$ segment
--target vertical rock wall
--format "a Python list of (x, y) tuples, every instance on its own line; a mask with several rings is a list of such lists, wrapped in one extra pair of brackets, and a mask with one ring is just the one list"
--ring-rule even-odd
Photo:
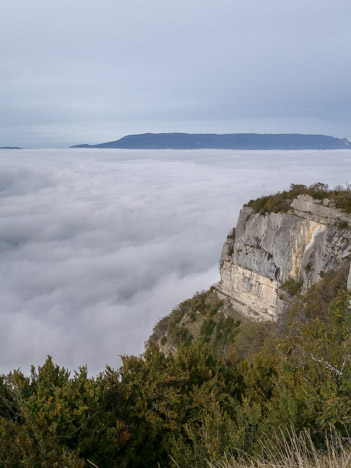
[[(279, 293), (279, 289), (287, 280), (302, 281), (302, 291), (307, 290), (309, 286), (318, 281), (325, 272), (339, 267), (342, 262), (351, 257), (351, 217), (329, 205), (329, 201), (318, 202), (308, 195), (300, 195), (292, 203), (288, 213), (255, 214), (252, 208), (244, 207), (240, 213), (236, 229), (231, 231), (223, 247), (221, 259), (221, 279), (217, 292), (229, 298), (235, 309), (247, 316), (261, 320), (276, 320), (284, 310), (286, 304)], [(348, 284), (351, 288), (351, 271)]]

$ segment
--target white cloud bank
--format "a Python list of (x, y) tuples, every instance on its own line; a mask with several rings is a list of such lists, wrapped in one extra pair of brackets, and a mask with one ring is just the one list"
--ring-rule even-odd
[(0, 373), (19, 367), (27, 371), (30, 364), (42, 364), (47, 354), (51, 354), (57, 362), (70, 368), (87, 363), (91, 373), (102, 370), (106, 363), (117, 367), (120, 354), (140, 353), (156, 322), (182, 300), (218, 281), (218, 262), (221, 248), (227, 232), (235, 223), (241, 205), (252, 198), (286, 188), (292, 183), (310, 183), (321, 181), (332, 185), (347, 183), (351, 176), (351, 151), (258, 152), (217, 151), (29, 150), (0, 152)]

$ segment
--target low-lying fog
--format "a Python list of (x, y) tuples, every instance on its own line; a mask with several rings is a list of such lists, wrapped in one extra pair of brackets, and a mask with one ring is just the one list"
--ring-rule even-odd
[(235, 223), (241, 205), (252, 198), (286, 188), (293, 182), (308, 184), (319, 181), (332, 185), (348, 183), (351, 177), (351, 151), (232, 151), (200, 150), (195, 151), (55, 150), (2, 150), (0, 154), (0, 373), (20, 367), (27, 373), (30, 364), (41, 365), (49, 353), (60, 364), (72, 368), (86, 363), (91, 374), (104, 368), (107, 363), (114, 367), (119, 366), (121, 354), (140, 354), (154, 325), (178, 303), (219, 280), (218, 262), (222, 245), (228, 231)]

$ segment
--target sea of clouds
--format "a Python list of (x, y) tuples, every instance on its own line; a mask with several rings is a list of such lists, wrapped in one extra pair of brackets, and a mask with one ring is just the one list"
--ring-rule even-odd
[(178, 303), (219, 280), (218, 262), (222, 245), (229, 230), (235, 224), (241, 205), (252, 198), (287, 188), (292, 182), (309, 184), (319, 181), (333, 185), (349, 183), (351, 176), (351, 151), (231, 151), (199, 150), (195, 151), (99, 150), (1, 150), (0, 158), (0, 373), (20, 367), (27, 372), (30, 364), (41, 365), (49, 353), (60, 364), (72, 368), (88, 363), (89, 373), (97, 373), (108, 364), (116, 368), (120, 363), (120, 355), (141, 353), (154, 325)]

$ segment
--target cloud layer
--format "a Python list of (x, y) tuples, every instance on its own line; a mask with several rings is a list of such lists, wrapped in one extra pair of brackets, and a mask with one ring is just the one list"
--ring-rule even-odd
[(286, 188), (292, 183), (326, 182), (332, 185), (350, 182), (346, 179), (351, 172), (351, 151), (294, 152), (178, 151), (66, 150), (1, 151), (0, 210), (0, 373), (19, 367), (27, 369), (30, 364), (41, 364), (48, 353), (57, 361), (71, 368), (87, 363), (91, 373), (104, 369), (105, 364), (118, 365), (120, 354), (140, 353), (157, 320), (168, 313), (180, 301), (219, 280), (218, 263), (221, 247), (229, 228), (234, 225), (241, 205), (251, 198)]

